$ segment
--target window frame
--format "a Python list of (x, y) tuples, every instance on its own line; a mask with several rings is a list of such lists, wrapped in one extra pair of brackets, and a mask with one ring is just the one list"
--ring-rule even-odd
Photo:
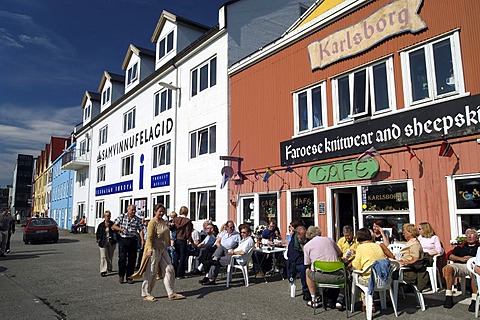
[(85, 106), (84, 111), (84, 121), (88, 120), (89, 118), (90, 120), (91, 114), (91, 105), (89, 104)]
[[(210, 220), (215, 221), (216, 217), (216, 187), (208, 187), (202, 188), (189, 190), (190, 215), (190, 219), (193, 221), (197, 221)], [(201, 195), (206, 194), (206, 204), (204, 205), (206, 209), (206, 217), (200, 215), (201, 213), (200, 211), (202, 207), (202, 199)], [(211, 202), (212, 198), (213, 194), (213, 203)], [(191, 197), (194, 195), (194, 198)]]
[[(332, 84), (332, 97), (334, 121), (335, 125), (351, 122), (359, 118), (372, 117), (396, 110), (395, 78), (394, 76), (393, 55), (373, 62), (358, 68), (353, 69), (337, 76), (331, 80)], [(388, 108), (377, 110), (376, 99), (375, 94), (374, 67), (381, 65), (381, 64), (385, 64), (388, 100)], [(354, 112), (355, 79), (355, 75), (365, 71), (365, 98), (364, 102), (365, 110), (362, 112)], [(348, 104), (349, 113), (347, 117), (340, 119), (340, 87), (339, 82), (347, 77), (348, 80), (348, 90), (349, 94), (348, 99), (349, 106)]]
[(108, 125), (105, 125), (105, 126), (99, 129), (99, 146), (100, 146), (107, 143), (108, 139)]
[(139, 74), (138, 66), (138, 61), (133, 64), (127, 69), (127, 86), (130, 85), (138, 79), (138, 72)]
[[(155, 117), (162, 113), (172, 109), (173, 103), (173, 92), (171, 89), (165, 88), (161, 90), (160, 90), (154, 94), (154, 115)], [(163, 105), (163, 102), (162, 97), (164, 93), (165, 95), (165, 105)]]
[(451, 234), (452, 240), (459, 236), (464, 234), (462, 230), (462, 223), (461, 216), (467, 216), (478, 215), (478, 209), (474, 208), (470, 209), (469, 208), (459, 209), (457, 207), (457, 197), (458, 195), (456, 187), (456, 181), (461, 180), (476, 179), (476, 180), (480, 179), (480, 175), (478, 174), (467, 174), (451, 176), (447, 176), (447, 185), (448, 197), (450, 216), (450, 222)]
[(105, 182), (106, 180), (106, 166), (105, 164), (97, 167), (97, 183), (101, 182)]
[[(405, 107), (412, 107), (431, 103), (454, 96), (461, 96), (465, 94), (465, 88), (459, 32), (457, 31), (437, 37), (410, 48), (407, 50), (400, 52), (400, 56), (401, 60)], [(446, 93), (438, 93), (435, 68), (435, 62), (433, 46), (448, 39), (450, 42), (450, 52), (452, 60), (452, 74), (455, 79), (455, 86), (454, 90)], [(425, 64), (428, 89), (428, 96), (419, 100), (413, 101), (413, 84), (411, 80), (410, 54), (421, 49), (425, 50), (424, 51)]]
[[(154, 169), (163, 166), (170, 165), (171, 163), (171, 141), (167, 141), (156, 145), (152, 147), (152, 168)], [(163, 162), (162, 164), (162, 157), (164, 157)]]
[[(216, 153), (216, 123), (208, 126), (198, 129), (194, 131), (190, 132), (190, 156), (189, 154), (190, 159), (196, 158), (210, 154)], [(206, 141), (206, 152), (200, 153), (200, 150), (204, 147), (202, 143)], [(204, 141), (202, 138), (206, 130), (207, 136)]]
[[(293, 97), (294, 119), (295, 123), (294, 127), (294, 131), (296, 135), (308, 133), (326, 128), (327, 124), (327, 111), (326, 88), (326, 81), (323, 81), (312, 86), (293, 93)], [(320, 105), (321, 115), (321, 125), (313, 128), (313, 91), (318, 88), (320, 89), (320, 99), (321, 107)], [(300, 101), (300, 95), (306, 93), (307, 113), (307, 128), (303, 130), (300, 130)]]
[(82, 172), (80, 173), (79, 174), (79, 187), (85, 187), (86, 185), (87, 174), (86, 172)]
[(164, 57), (174, 50), (175, 46), (174, 35), (174, 31), (176, 30), (172, 30), (164, 37), (159, 41), (159, 46), (158, 51), (159, 57), (158, 55), (158, 60), (162, 59)]
[(104, 89), (102, 93), (102, 106), (103, 106), (110, 102), (111, 96), (111, 87), (109, 86), (105, 88)]
[(123, 133), (127, 133), (126, 132), (135, 128), (136, 116), (136, 107), (133, 108), (123, 114)]
[[(201, 92), (210, 88), (217, 84), (217, 72), (218, 68), (217, 65), (218, 61), (217, 60), (217, 56), (213, 56), (202, 63), (190, 71), (190, 77), (191, 79), (190, 84), (191, 88), (190, 92), (191, 98), (197, 95)], [(202, 70), (206, 70), (206, 84), (202, 80)]]
[(96, 218), (98, 219), (102, 219), (105, 211), (105, 201), (103, 200), (98, 200), (96, 201), (95, 202), (96, 208), (95, 210), (96, 214)]
[(128, 176), (133, 174), (134, 160), (134, 154), (131, 154), (121, 158), (121, 177), (123, 177)]

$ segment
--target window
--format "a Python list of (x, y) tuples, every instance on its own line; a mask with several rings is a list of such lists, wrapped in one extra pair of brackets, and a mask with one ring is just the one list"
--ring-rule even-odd
[(159, 115), (160, 113), (171, 109), (172, 107), (172, 90), (170, 89), (166, 89), (155, 93), (154, 98), (154, 108), (155, 108), (154, 112), (155, 116)]
[(307, 229), (310, 226), (315, 225), (314, 212), (314, 206), (315, 202), (314, 197), (314, 191), (302, 191), (300, 192), (292, 192), (291, 197), (291, 215), (292, 221), (294, 220), (301, 221)]
[(174, 31), (171, 31), (167, 36), (160, 41), (159, 46), (159, 59), (163, 58), (164, 56), (173, 50), (174, 44)]
[(335, 123), (349, 120), (355, 118), (368, 116), (395, 109), (395, 101), (393, 69), (393, 60), (390, 58), (385, 60), (341, 76), (332, 81), (334, 99), (333, 100), (334, 105)]
[(152, 195), (152, 209), (151, 211), (153, 216), (154, 212), (154, 208), (157, 203), (162, 204), (164, 205), (167, 211), (168, 212), (169, 212), (170, 204), (170, 195), (168, 194), (156, 194)]
[(110, 96), (111, 88), (109, 87), (107, 88), (105, 88), (102, 93), (102, 106), (108, 103), (109, 101), (110, 103)]
[(271, 194), (261, 194), (259, 197), (259, 225), (268, 225), (269, 219), (274, 219), (278, 224), (277, 205), (277, 196), (276, 192)]
[(97, 167), (97, 183), (105, 181), (106, 171), (106, 166), (104, 165)]
[(98, 201), (96, 201), (96, 218), (99, 219), (103, 218), (104, 212), (104, 201), (102, 200)]
[(84, 112), (84, 120), (88, 120), (90, 118), (91, 114), (91, 105), (87, 105), (86, 107), (85, 105)]
[(135, 128), (135, 119), (136, 109), (134, 108), (132, 109), (123, 115), (123, 131), (124, 133), (131, 129)]
[(89, 139), (85, 139), (80, 142), (80, 146), (79, 155), (81, 156), (85, 154), (89, 151), (88, 140)]
[(191, 71), (191, 95), (192, 97), (196, 95), (200, 92), (212, 86), (216, 85), (216, 65), (217, 61), (215, 56), (213, 58), (196, 68)]
[(136, 80), (137, 80), (138, 74), (138, 62), (134, 64), (127, 70), (127, 85), (129, 85)]
[(80, 218), (86, 215), (85, 208), (85, 203), (77, 203), (77, 216)]
[(299, 92), (294, 94), (295, 117), (296, 121), (295, 132), (298, 133), (306, 132), (323, 127), (326, 122), (326, 109), (325, 111), (326, 102), (325, 83)]
[(120, 207), (121, 211), (120, 214), (126, 213), (127, 211), (128, 206), (131, 204), (133, 204), (133, 199), (131, 198), (121, 198), (120, 201)]
[(105, 126), (99, 130), (99, 146), (103, 145), (103, 144), (107, 143), (108, 130), (108, 126)]
[(153, 168), (156, 168), (163, 165), (169, 165), (170, 163), (171, 151), (170, 153), (171, 148), (171, 144), (170, 142), (166, 142), (155, 146), (153, 148)]
[(80, 187), (84, 187), (86, 184), (87, 173), (84, 172), (79, 174), (79, 185)]
[(133, 174), (133, 159), (134, 161), (133, 154), (126, 157), (122, 158), (122, 170), (121, 175), (122, 177), (125, 176), (132, 174)]
[(408, 105), (429, 101), (456, 94), (464, 93), (464, 87), (459, 38), (458, 31), (446, 37), (439, 39), (405, 52), (401, 52), (402, 65), (404, 74), (403, 78), (405, 90), (405, 100)]
[(208, 190), (194, 191), (190, 192), (190, 205), (191, 213), (190, 218), (192, 221), (209, 220), (215, 221), (215, 191), (213, 188), (212, 190)]
[(454, 208), (452, 228), (452, 240), (457, 236), (465, 234), (466, 229), (471, 228), (480, 229), (480, 217), (479, 213), (480, 209), (480, 176), (464, 176), (453, 178), (448, 179), (452, 192), (449, 193), (452, 194), (454, 199)]
[(190, 133), (191, 141), (191, 149), (190, 158), (194, 158), (204, 154), (210, 154), (216, 152), (216, 125), (212, 125), (212, 126)]

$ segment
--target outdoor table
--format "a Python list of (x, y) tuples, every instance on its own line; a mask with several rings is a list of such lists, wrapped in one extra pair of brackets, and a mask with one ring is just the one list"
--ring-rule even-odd
[[(277, 256), (281, 253), (285, 252), (288, 249), (285, 247), (263, 247), (259, 248), (255, 249), (256, 252), (261, 254), (261, 260), (257, 262), (261, 268), (262, 263), (265, 258), (268, 254), (272, 254), (272, 269), (264, 273), (264, 278), (265, 282), (269, 282), (267, 280), (267, 276), (271, 276), (275, 274), (276, 273), (282, 273), (278, 270), (277, 265)], [(257, 258), (258, 260), (258, 255), (254, 255), (256, 260)], [(283, 280), (283, 276), (282, 274), (282, 278)]]

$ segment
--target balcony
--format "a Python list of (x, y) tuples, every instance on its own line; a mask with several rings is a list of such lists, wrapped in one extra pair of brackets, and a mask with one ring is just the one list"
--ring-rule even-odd
[(61, 168), (64, 170), (72, 170), (76, 171), (89, 167), (90, 161), (90, 152), (86, 152), (83, 150), (79, 149), (75, 149), (67, 152), (62, 156), (62, 164)]

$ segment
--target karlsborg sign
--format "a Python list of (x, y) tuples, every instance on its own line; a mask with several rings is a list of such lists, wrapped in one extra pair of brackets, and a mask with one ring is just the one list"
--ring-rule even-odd
[(417, 13), (419, 8), (423, 0), (397, 0), (388, 4), (365, 19), (347, 28), (334, 33), (318, 41), (311, 43), (308, 47), (308, 51), (312, 70), (322, 68), (337, 61), (356, 55), (367, 50), (376, 44), (396, 35), (407, 32), (414, 33), (418, 32), (426, 28), (426, 24)]
[(395, 113), (389, 116), (368, 120), (360, 121), (347, 126), (327, 130), (286, 141), (280, 143), (280, 159), (283, 166), (363, 153), (372, 146), (379, 150), (403, 146), (407, 144), (414, 144), (440, 140), (444, 137), (451, 138), (480, 133), (480, 95), (475, 95), (428, 106)]
[(308, 173), (308, 178), (310, 182), (314, 184), (318, 183), (322, 183), (346, 181), (370, 179), (374, 178), (377, 174), (379, 170), (379, 164), (374, 158), (370, 158), (365, 161), (350, 160), (331, 163), (311, 167)]

